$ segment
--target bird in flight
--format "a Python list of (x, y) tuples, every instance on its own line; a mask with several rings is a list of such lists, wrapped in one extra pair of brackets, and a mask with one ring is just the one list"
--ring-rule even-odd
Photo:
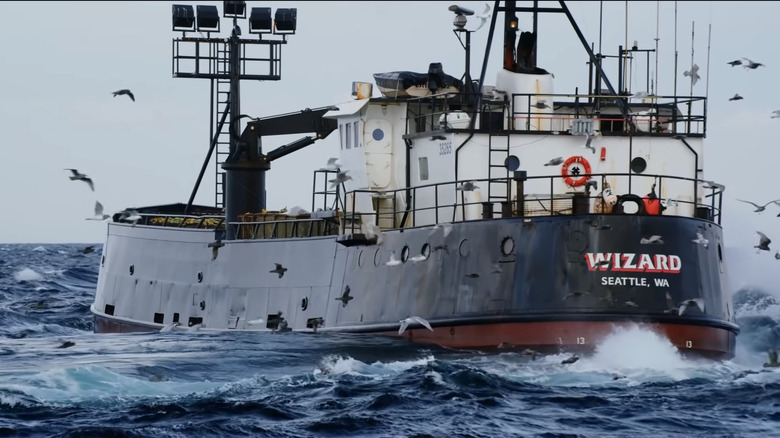
[(352, 179), (352, 177), (348, 175), (347, 174), (348, 171), (338, 171), (336, 177), (328, 181), (331, 183), (331, 188), (334, 188), (340, 184)]
[(703, 299), (699, 298), (690, 299), (685, 301), (680, 304), (678, 311), (678, 315), (683, 315), (689, 308), (696, 307), (698, 308), (700, 312), (704, 312), (704, 303)]
[(698, 232), (696, 233), (697, 237), (697, 238), (692, 240), (692, 242), (703, 245), (704, 248), (708, 248), (708, 239), (704, 238), (703, 234)]
[(762, 250), (769, 251), (769, 245), (771, 241), (765, 234), (759, 231), (757, 231), (757, 233), (760, 237), (759, 244), (753, 247), (757, 248), (760, 252)]
[(109, 215), (104, 213), (104, 208), (102, 204), (98, 201), (96, 201), (94, 211), (94, 217), (90, 218), (87, 218), (87, 220), (97, 220), (101, 221), (109, 218), (111, 216)]
[(732, 66), (732, 67), (740, 65), (742, 65), (742, 61), (740, 60), (736, 60), (726, 63)]
[(416, 316), (411, 316), (399, 321), (400, 325), (398, 333), (400, 335), (404, 333), (407, 328), (409, 324), (415, 322), (420, 324), (429, 330), (434, 331), (432, 327), (428, 321), (420, 317)]
[(475, 191), (473, 190), (480, 188), (471, 181), (466, 181), (456, 188), (456, 190), (461, 191)]
[(691, 78), (692, 84), (693, 86), (697, 83), (700, 78), (699, 74), (698, 73), (699, 67), (698, 65), (694, 63), (689, 71), (684, 71), (684, 76), (689, 77)]
[(76, 169), (66, 169), (64, 170), (69, 170), (73, 173), (72, 174), (69, 178), (71, 180), (80, 180), (85, 182), (89, 185), (90, 189), (94, 192), (94, 185), (92, 179), (81, 173)]
[(342, 307), (346, 307), (349, 301), (350, 301), (355, 298), (354, 297), (350, 295), (350, 290), (349, 286), (346, 286), (344, 291), (341, 296), (338, 297), (334, 299), (342, 302)]
[(780, 118), (780, 110), (774, 110), (772, 114), (771, 118)]
[(661, 236), (657, 235), (653, 235), (649, 238), (641, 238), (640, 240), (640, 244), (663, 244), (663, 241)]
[(766, 204), (760, 205), (757, 204), (753, 202), (745, 200), (737, 199), (738, 201), (746, 203), (753, 205), (753, 206), (757, 208), (753, 211), (759, 213), (764, 211), (768, 205), (774, 203), (780, 206), (780, 199), (767, 202)]
[(115, 97), (119, 95), (126, 95), (131, 98), (132, 101), (135, 101), (133, 93), (130, 90), (126, 89), (123, 89), (113, 92), (113, 97)]
[(742, 100), (744, 98), (737, 93), (735, 93), (735, 95), (733, 97), (729, 98), (729, 102), (730, 101)]
[(544, 165), (547, 166), (553, 166), (557, 165), (562, 164), (564, 160), (563, 159), (562, 157), (557, 157), (553, 159), (552, 159)]
[(747, 58), (743, 57), (742, 59), (743, 59), (748, 62), (742, 65), (748, 69), (756, 69), (761, 66), (764, 66), (764, 64), (756, 62), (753, 61)]
[(280, 263), (275, 263), (276, 268), (268, 272), (272, 273), (276, 273), (278, 274), (278, 278), (282, 278), (287, 270), (287, 268), (283, 267)]

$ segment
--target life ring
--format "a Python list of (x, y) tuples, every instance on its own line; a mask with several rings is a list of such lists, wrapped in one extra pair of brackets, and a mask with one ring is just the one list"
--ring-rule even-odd
[[(591, 169), (589, 162), (583, 156), (572, 156), (565, 160), (562, 165), (561, 170), (562, 176), (564, 177), (564, 181), (568, 186), (577, 187), (584, 185), (591, 177), (589, 176), (584, 176), (575, 180), (572, 175), (576, 176), (580, 174), (590, 175)], [(579, 166), (575, 167), (570, 173), (569, 167), (576, 163), (582, 166), (582, 171), (580, 171)]]

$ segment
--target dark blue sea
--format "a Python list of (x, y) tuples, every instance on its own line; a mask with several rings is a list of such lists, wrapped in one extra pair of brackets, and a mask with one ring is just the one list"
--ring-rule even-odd
[(568, 365), (560, 364), (565, 355), (531, 359), (518, 353), (491, 354), (414, 345), (402, 340), (360, 336), (290, 333), (283, 334), (175, 332), (144, 334), (94, 334), (89, 310), (97, 280), (101, 246), (96, 244), (94, 253), (81, 254), (86, 244), (0, 245), (0, 436), (27, 437), (486, 437), (780, 437), (780, 369), (763, 368), (767, 348), (778, 342), (780, 313), (776, 290), (737, 290), (734, 301), (742, 331), (738, 338), (738, 354), (733, 360), (718, 362), (682, 358), (666, 340), (635, 328), (616, 333), (599, 346), (595, 354)]

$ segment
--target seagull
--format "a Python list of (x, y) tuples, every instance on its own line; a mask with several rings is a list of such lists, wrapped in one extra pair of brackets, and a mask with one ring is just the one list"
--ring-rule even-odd
[(758, 248), (759, 251), (763, 250), (768, 251), (769, 251), (769, 245), (771, 241), (765, 234), (759, 231), (757, 231), (758, 235), (760, 236), (760, 240), (758, 245), (754, 246), (754, 248)]
[(780, 252), (777, 252), (777, 250), (775, 256), (774, 254), (775, 259), (776, 259), (780, 260)]
[(268, 272), (272, 273), (276, 273), (278, 274), (278, 278), (283, 278), (284, 274), (288, 269), (284, 267), (280, 264), (279, 263), (275, 263), (276, 268)]
[(344, 291), (340, 297), (335, 298), (335, 300), (343, 302), (342, 303), (342, 307), (346, 307), (349, 301), (355, 298), (351, 296), (350, 295), (350, 290), (349, 286), (346, 286), (344, 290)]
[(684, 71), (684, 76), (689, 77), (691, 77), (692, 85), (695, 85), (700, 78), (698, 74), (699, 67), (695, 62), (692, 66), (690, 71)]
[(596, 152), (595, 147), (591, 145), (592, 140), (592, 136), (588, 133), (586, 133), (586, 141), (583, 147), (591, 150), (591, 152), (595, 154)]
[(467, 181), (456, 187), (456, 190), (461, 191), (475, 191), (473, 190), (480, 188), (471, 181)]
[(90, 189), (94, 192), (94, 185), (92, 179), (81, 173), (76, 169), (66, 169), (64, 170), (69, 170), (73, 173), (72, 174), (69, 178), (71, 180), (80, 180), (85, 182), (89, 185)]
[(564, 160), (563, 159), (562, 157), (557, 157), (553, 159), (552, 159), (543, 166), (553, 166), (562, 164)]
[(398, 333), (400, 335), (404, 333), (409, 324), (415, 322), (420, 324), (432, 332), (433, 330), (429, 322), (422, 318), (417, 316), (411, 316), (399, 321), (400, 325)]
[(432, 235), (441, 229), (443, 233), (443, 237), (445, 238), (449, 235), (453, 228), (453, 225), (450, 223), (437, 223), (432, 229), (430, 234), (428, 235)]
[(215, 241), (208, 244), (208, 247), (212, 248), (212, 260), (215, 260), (217, 257), (219, 248), (223, 247), (224, 243), (220, 240), (215, 240)]
[(402, 262), (395, 257), (395, 251), (391, 251), (391, 253), (389, 259), (385, 264), (388, 266), (396, 266), (401, 264)]
[(127, 95), (132, 99), (130, 100), (135, 101), (133, 93), (130, 90), (126, 89), (123, 89), (113, 92), (113, 97), (115, 97), (119, 95)]
[(771, 118), (780, 118), (780, 110), (774, 110), (772, 114)]
[(736, 60), (726, 63), (732, 66), (732, 67), (740, 65), (742, 65), (742, 61), (740, 60)]
[(735, 95), (733, 97), (729, 98), (729, 102), (730, 101), (742, 100), (744, 98), (737, 93), (735, 93)]
[(343, 171), (343, 172), (339, 170), (335, 178), (328, 181), (331, 183), (331, 188), (333, 188), (340, 184), (352, 179), (352, 177), (348, 175), (347, 174), (348, 171)]
[(649, 238), (641, 238), (640, 243), (641, 244), (663, 244), (662, 237), (658, 235), (653, 235)]
[(746, 60), (748, 62), (743, 66), (747, 69), (755, 69), (761, 66), (764, 66), (764, 64), (756, 62), (753, 61), (747, 58), (743, 57), (742, 59)]
[(469, 32), (475, 32), (481, 28), (485, 23), (487, 19), (491, 17), (490, 13), (490, 6), (487, 2), (485, 5), (485, 9), (482, 14), (478, 15), (475, 15), (474, 18), (478, 18), (481, 20), (479, 26)]
[(83, 254), (88, 254), (94, 252), (95, 248), (94, 245), (90, 245), (80, 250)]
[(678, 315), (683, 315), (688, 308), (694, 306), (698, 307), (698, 308), (703, 314), (704, 310), (704, 303), (703, 299), (699, 298), (690, 299), (685, 301), (680, 304), (678, 311)]
[(126, 210), (122, 212), (119, 221), (125, 221), (130, 222), (134, 225), (143, 218), (137, 210)]
[(94, 213), (94, 217), (86, 218), (86, 220), (100, 220), (100, 221), (108, 219), (110, 215), (104, 213), (104, 209), (102, 204), (98, 201), (96, 201), (95, 206)]
[(708, 239), (704, 238), (702, 233), (696, 232), (697, 238), (692, 240), (692, 242), (699, 244), (703, 244), (704, 248), (708, 248)]
[(341, 167), (341, 163), (340, 163), (338, 158), (334, 157), (330, 158), (329, 158), (325, 168), (330, 170), (334, 170), (339, 171)]
[(780, 199), (771, 201), (763, 205), (758, 205), (750, 201), (743, 200), (739, 199), (737, 199), (738, 201), (751, 204), (752, 205), (757, 209), (753, 211), (759, 213), (764, 211), (769, 204), (774, 203), (780, 206)]

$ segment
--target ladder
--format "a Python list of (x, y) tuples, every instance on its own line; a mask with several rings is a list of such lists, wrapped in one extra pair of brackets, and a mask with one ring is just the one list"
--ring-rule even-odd
[(489, 177), (487, 192), (488, 192), (487, 201), (493, 204), (495, 213), (495, 204), (498, 203), (500, 213), (500, 202), (509, 200), (510, 187), (509, 172), (506, 166), (506, 160), (509, 155), (509, 136), (506, 134), (490, 134), (488, 146), (489, 153), (488, 162), (488, 179)]
[[(225, 175), (222, 165), (228, 157), (230, 149), (230, 118), (228, 117), (220, 132), (216, 132), (219, 127), (219, 122), (224, 112), (229, 111), (230, 97), (230, 79), (211, 79), (212, 107), (210, 137), (212, 139), (217, 138), (215, 150), (215, 206), (223, 209), (226, 188)], [(217, 46), (216, 69), (216, 73), (227, 76), (229, 72), (229, 52), (227, 42)]]

